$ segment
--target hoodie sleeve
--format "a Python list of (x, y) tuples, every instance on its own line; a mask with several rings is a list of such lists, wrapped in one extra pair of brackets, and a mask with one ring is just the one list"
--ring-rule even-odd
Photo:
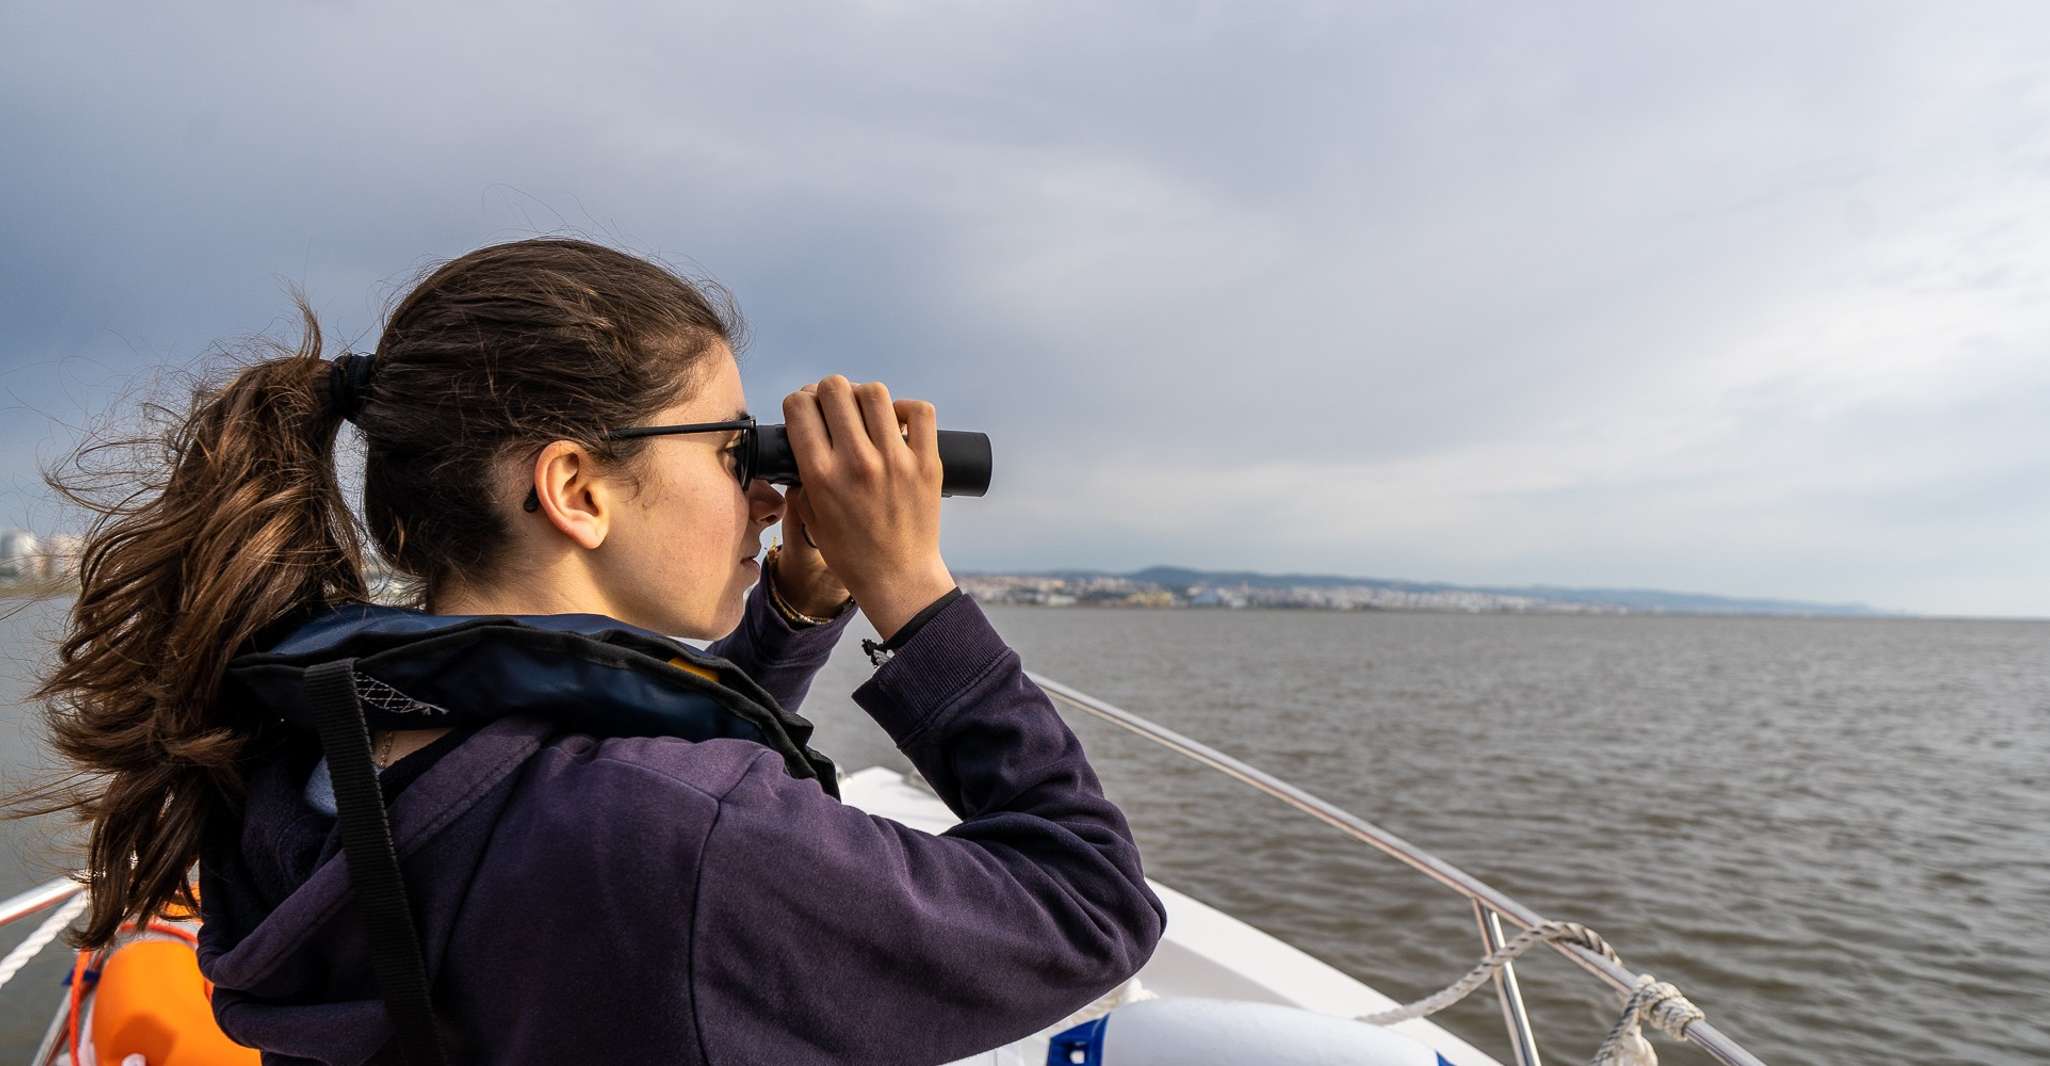
[(747, 595), (740, 624), (735, 631), (706, 647), (709, 653), (729, 660), (770, 693), (784, 710), (797, 711), (818, 671), (825, 665), (841, 634), (857, 612), (851, 610), (823, 625), (794, 628), (770, 602), (768, 595), (769, 576), (766, 572)]
[(811, 1062), (941, 1063), (1019, 1039), (1079, 1009), (1139, 970), (1165, 929), (1165, 909), (1144, 881), (1139, 853), (1122, 812), (1106, 799), (1077, 739), (972, 598), (961, 597), (937, 614), (854, 694), (962, 821), (937, 837), (839, 803), (808, 782), (791, 779), (768, 752), (756, 758), (721, 802), (702, 854), (692, 944), (693, 993), (709, 1066)]

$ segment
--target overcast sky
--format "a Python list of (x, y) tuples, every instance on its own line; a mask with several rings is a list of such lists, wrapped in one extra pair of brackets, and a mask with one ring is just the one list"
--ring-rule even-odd
[(753, 408), (774, 415), (788, 390), (835, 370), (937, 403), (943, 425), (990, 432), (998, 461), (991, 497), (947, 503), (944, 548), (956, 569), (1189, 565), (1507, 584), (1615, 585), (1838, 601), (1937, 613), (2050, 615), (2050, 23), (2050, 5), (1682, 4), (956, 4), (513, 5), (209, 3), (196, 5), (5, 4), (0, 21), (0, 525), (62, 526), (34, 468), (68, 450), (79, 425), (160, 367), (192, 365), (214, 341), (291, 325), (284, 284), (304, 284), (335, 338), (372, 345), (380, 310), (421, 266), (500, 239), (571, 232), (660, 257), (731, 286), (754, 330), (741, 366)]

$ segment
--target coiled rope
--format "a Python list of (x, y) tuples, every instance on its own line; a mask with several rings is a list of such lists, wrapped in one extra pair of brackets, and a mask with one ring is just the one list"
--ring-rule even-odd
[[(1685, 1040), (1685, 1026), (1706, 1016), (1671, 984), (1640, 974), (1625, 1000), (1622, 1013), (1594, 1055), (1591, 1066), (1657, 1066), (1656, 1053), (1641, 1032), (1645, 1021), (1674, 1039)], [(1602, 937), (1580, 923), (1549, 921), (1522, 931), (1480, 960), (1468, 973), (1441, 991), (1411, 1004), (1357, 1017), (1357, 1021), (1384, 1026), (1432, 1015), (1462, 1000), (1514, 960), (1540, 944), (1562, 942), (1581, 946), (1621, 966), (1620, 957)]]
[(84, 911), (90, 901), (89, 895), (81, 892), (62, 905), (39, 925), (32, 934), (0, 961), (0, 987), (4, 987), (23, 967), (37, 955), (73, 920)]

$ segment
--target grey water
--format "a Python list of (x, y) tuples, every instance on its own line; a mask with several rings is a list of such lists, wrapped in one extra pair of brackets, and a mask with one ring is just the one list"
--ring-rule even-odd
[[(987, 609), (1028, 667), (1213, 745), (1380, 824), (1554, 917), (1581, 921), (1603, 933), (1631, 966), (1676, 983), (1721, 1027), (1771, 1064), (2050, 1062), (2050, 623), (1023, 608)], [(1084, 715), (1068, 713), (1107, 789), (1131, 817), (1151, 876), (1274, 934), (1403, 1001), (1437, 990), (1482, 954), (1469, 906), (1415, 873), (1251, 790)], [(1564, 960), (1542, 951), (1518, 967), (1543, 1051), (1553, 1063), (1585, 1061), (1616, 1014), (1617, 1000)], [(847, 696), (871, 670), (850, 634), (802, 708), (819, 726), (815, 744), (846, 768), (910, 766)], [(62, 602), (44, 602), (0, 622), (0, 710), (17, 724), (0, 730), (0, 769), (11, 782), (43, 763), (20, 693), (62, 617)], [(0, 1058), (27, 1055), (55, 1005), (63, 961), (49, 952), (0, 995)], [(27, 888), (65, 865), (57, 826), (0, 825), (0, 893)], [(1498, 1007), (1486, 988), (1438, 1020), (1507, 1061)], [(1665, 1063), (1707, 1063), (1707, 1057), (1655, 1036)]]

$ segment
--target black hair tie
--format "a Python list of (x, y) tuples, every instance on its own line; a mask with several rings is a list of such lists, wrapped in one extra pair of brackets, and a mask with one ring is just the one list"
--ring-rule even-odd
[(348, 421), (354, 421), (367, 400), (369, 388), (375, 371), (374, 354), (346, 353), (330, 363), (327, 409), (330, 413)]

